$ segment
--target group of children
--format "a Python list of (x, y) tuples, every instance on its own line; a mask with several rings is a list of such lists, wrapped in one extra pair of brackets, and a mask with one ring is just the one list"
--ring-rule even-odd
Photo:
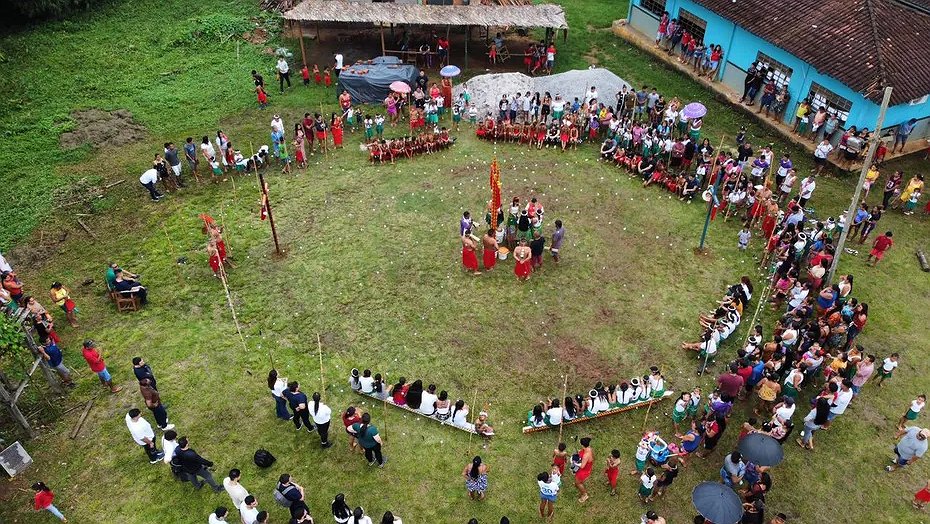
[(579, 128), (571, 118), (561, 123), (553, 121), (547, 127), (545, 123), (538, 121), (519, 123), (513, 123), (508, 118), (498, 123), (490, 112), (483, 123), (476, 128), (476, 136), (486, 140), (524, 144), (531, 148), (542, 149), (543, 146), (556, 148), (560, 147), (564, 151), (570, 148), (575, 150), (581, 141)]
[(380, 373), (373, 374), (368, 368), (360, 372), (356, 367), (350, 371), (349, 384), (352, 390), (415, 412), (424, 416), (488, 437), (494, 435), (494, 428), (488, 423), (488, 413), (483, 410), (469, 422), (470, 409), (463, 399), (452, 402), (445, 390), (438, 391), (436, 384), (425, 385), (418, 379), (409, 384), (405, 377), (399, 377), (394, 385), (388, 385)]
[[(262, 77), (253, 69), (252, 74), (255, 85), (254, 89), (256, 94), (258, 104), (260, 109), (265, 109), (268, 104), (268, 97)], [(332, 77), (330, 69), (325, 67), (322, 75), (317, 64), (314, 64), (312, 70), (314, 83), (318, 86), (322, 84), (329, 88), (332, 84)], [(311, 78), (311, 71), (305, 63), (300, 71), (304, 86), (309, 86)], [(289, 79), (287, 84), (290, 85)]]
[(454, 137), (450, 137), (448, 130), (443, 127), (430, 132), (423, 131), (415, 135), (392, 139), (371, 140), (366, 146), (368, 150), (371, 164), (383, 164), (388, 160), (391, 164), (395, 163), (395, 159), (406, 158), (411, 158), (416, 155), (429, 154), (442, 150), (452, 145), (455, 141)]
[(595, 417), (602, 413), (664, 397), (665, 393), (665, 379), (657, 366), (651, 366), (648, 374), (615, 384), (605, 385), (600, 381), (584, 395), (566, 396), (562, 402), (558, 398), (541, 401), (528, 412), (526, 428), (536, 428), (548, 426), (558, 426), (564, 422), (586, 417)]

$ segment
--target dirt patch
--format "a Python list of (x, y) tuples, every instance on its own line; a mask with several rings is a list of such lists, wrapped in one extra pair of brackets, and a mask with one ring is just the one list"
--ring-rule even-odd
[(593, 47), (582, 56), (590, 64), (595, 65), (599, 65), (599, 60), (598, 56), (600, 53), (600, 49), (597, 47)]
[(592, 384), (605, 378), (614, 367), (616, 363), (606, 358), (597, 351), (582, 345), (575, 341), (557, 337), (553, 342), (555, 357), (561, 365), (569, 367), (573, 382), (588, 382)]
[(246, 41), (253, 44), (257, 45), (261, 45), (266, 43), (270, 38), (269, 32), (264, 29), (259, 27), (251, 31), (246, 32), (242, 33), (241, 37)]
[(65, 149), (73, 149), (88, 144), (95, 148), (108, 147), (117, 147), (142, 140), (145, 135), (145, 127), (134, 122), (131, 111), (121, 109), (110, 112), (97, 109), (88, 109), (72, 112), (71, 117), (75, 122), (75, 129), (62, 134), (60, 138), (60, 146)]

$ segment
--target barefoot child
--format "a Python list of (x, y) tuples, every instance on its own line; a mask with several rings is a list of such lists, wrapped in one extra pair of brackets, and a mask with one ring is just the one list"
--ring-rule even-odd
[(867, 259), (867, 265), (876, 266), (879, 261), (881, 261), (884, 256), (886, 251), (892, 247), (894, 243), (892, 239), (893, 234), (891, 231), (887, 231), (884, 235), (879, 236), (873, 243), (873, 247)]
[(884, 359), (882, 366), (877, 375), (874, 375), (878, 381), (878, 387), (883, 387), (884, 380), (891, 378), (894, 371), (898, 366), (898, 362), (899, 354), (896, 352)]
[(542, 472), (537, 477), (540, 493), (540, 501), (539, 512), (540, 516), (548, 521), (552, 520), (554, 513), (554, 504), (557, 498), (561, 483), (561, 475), (554, 465), (550, 473)]
[(329, 68), (325, 68), (324, 71), (324, 83), (326, 87), (330, 87), (332, 83), (331, 78), (331, 74)]
[(553, 456), (552, 465), (557, 468), (559, 475), (563, 475), (567, 460), (568, 455), (566, 449), (566, 443), (558, 443), (557, 449), (553, 450)]
[(303, 81), (304, 86), (309, 86), (310, 82), (310, 72), (306, 64), (304, 64), (301, 70), (301, 74)]
[(925, 406), (926, 402), (926, 396), (923, 394), (917, 396), (917, 398), (912, 401), (908, 410), (901, 418), (898, 423), (897, 430), (903, 430), (907, 421), (914, 421), (918, 418), (919, 414)]
[(620, 457), (620, 451), (616, 449), (613, 449), (607, 459), (607, 466), (605, 471), (611, 490), (610, 495), (615, 497), (618, 477), (619, 473)]
[(644, 437), (639, 443), (635, 455), (635, 468), (630, 473), (631, 477), (642, 473), (645, 469), (650, 450), (648, 440)]

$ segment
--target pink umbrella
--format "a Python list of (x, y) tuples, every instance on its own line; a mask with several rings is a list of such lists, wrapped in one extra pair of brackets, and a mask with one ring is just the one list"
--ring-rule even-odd
[(395, 81), (390, 84), (389, 88), (393, 91), (399, 93), (406, 94), (411, 92), (411, 88), (406, 82), (400, 81)]

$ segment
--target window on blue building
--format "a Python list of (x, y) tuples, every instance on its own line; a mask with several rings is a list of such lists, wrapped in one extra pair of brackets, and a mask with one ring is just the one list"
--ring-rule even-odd
[(848, 100), (835, 93), (815, 82), (812, 82), (809, 97), (811, 101), (811, 106), (814, 110), (818, 110), (821, 106), (826, 106), (828, 113), (836, 114), (842, 125), (845, 125), (848, 118), (852, 103)]
[[(682, 26), (684, 28), (695, 38), (700, 41), (704, 40), (705, 33), (707, 24), (706, 21), (685, 9), (680, 8), (677, 18)], [(709, 44), (707, 41), (705, 44)]]
[(758, 52), (756, 61), (766, 68), (771, 72), (776, 84), (779, 89), (789, 84), (793, 69), (761, 52)]
[(658, 17), (660, 17), (666, 9), (666, 0), (641, 0), (640, 5), (642, 8), (652, 13)]

